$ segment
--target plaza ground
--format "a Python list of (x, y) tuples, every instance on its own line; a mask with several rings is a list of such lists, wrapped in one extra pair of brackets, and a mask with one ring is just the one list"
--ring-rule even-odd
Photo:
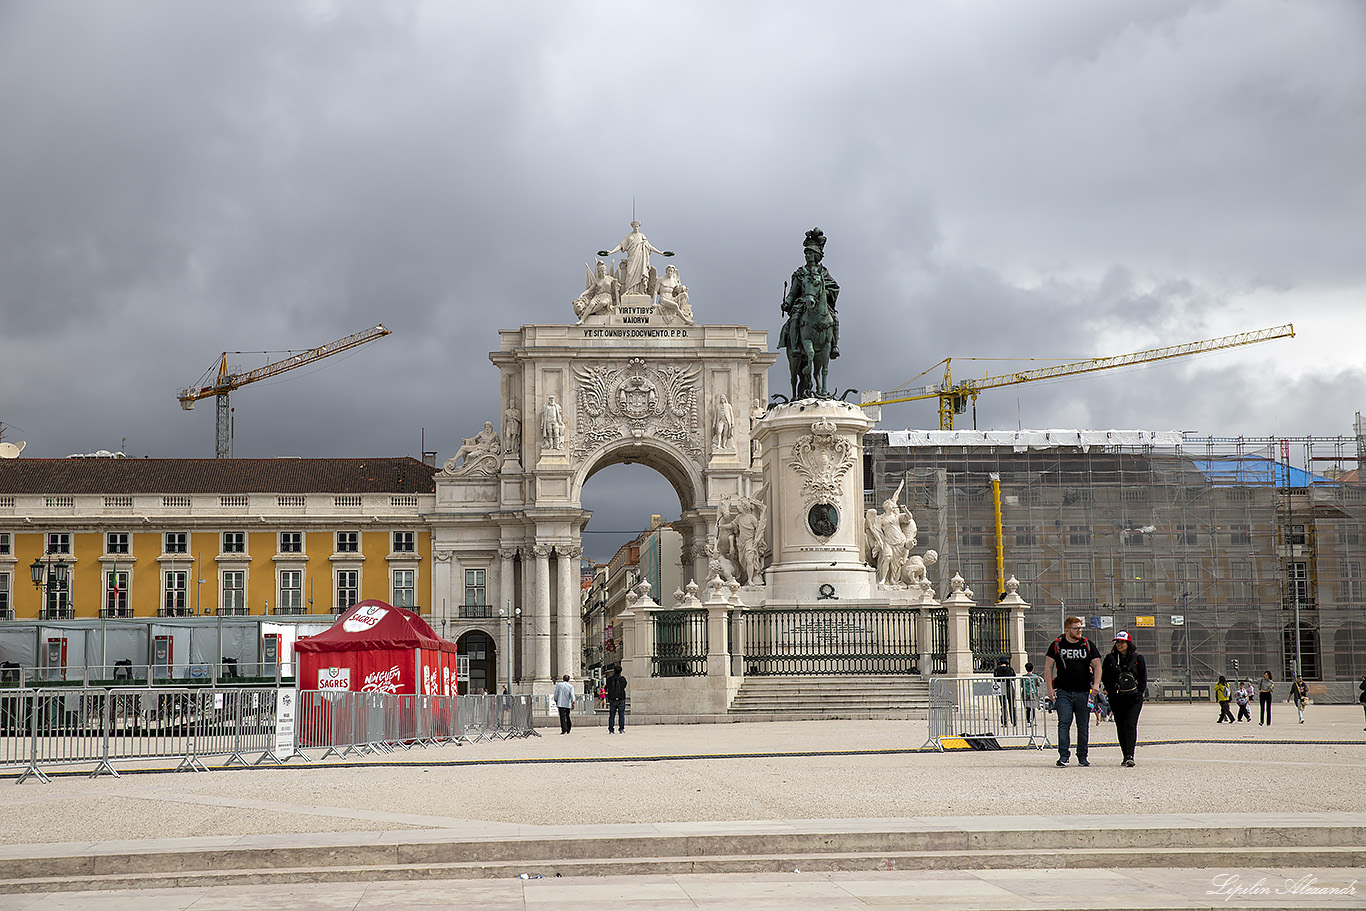
[[(492, 839), (648, 836), (673, 832), (901, 831), (927, 827), (1045, 829), (1071, 818), (1110, 818), (1116, 827), (1141, 827), (1151, 821), (1188, 826), (1266, 826), (1312, 820), (1335, 826), (1366, 824), (1366, 723), (1360, 706), (1311, 706), (1300, 725), (1291, 706), (1277, 703), (1274, 726), (1215, 724), (1217, 706), (1152, 703), (1143, 711), (1137, 767), (1121, 768), (1112, 724), (1093, 726), (1092, 767), (1055, 768), (1056, 750), (923, 753), (927, 725), (921, 721), (828, 721), (701, 725), (631, 725), (623, 736), (584, 724), (567, 736), (545, 727), (540, 738), (418, 749), (382, 757), (200, 773), (126, 772), (120, 779), (59, 775), (46, 785), (0, 777), (0, 858), (77, 855), (136, 843), (149, 852), (243, 845), (362, 844), (384, 839)], [(0, 909), (113, 908), (213, 908), (263, 903), (297, 908), (432, 907), (553, 908), (609, 904), (621, 908), (846, 907), (1057, 907), (1063, 893), (1083, 892), (1090, 907), (1360, 907), (1366, 896), (1366, 870), (1300, 869), (1289, 862), (1284, 869), (1069, 870), (1049, 878), (1038, 870), (984, 870), (603, 876), (537, 880), (246, 885), (0, 896)], [(1238, 898), (1205, 894), (1220, 873), (1279, 884), (1292, 875), (1314, 875), (1322, 883), (1357, 880), (1356, 897), (1291, 894)]]

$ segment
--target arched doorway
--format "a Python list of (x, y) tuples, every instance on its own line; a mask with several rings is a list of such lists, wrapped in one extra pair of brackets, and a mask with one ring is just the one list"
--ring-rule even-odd
[(681, 521), (682, 503), (677, 490), (665, 476), (647, 464), (621, 462), (602, 466), (581, 489), (582, 505), (593, 516), (581, 531), (586, 566), (583, 599), (582, 665), (585, 678), (596, 682), (606, 677), (609, 667), (622, 660), (620, 630), (616, 618), (626, 607), (627, 593), (643, 580), (651, 585), (651, 597), (665, 606), (672, 602), (671, 592), (685, 584), (692, 568), (690, 556), (685, 556), (684, 533), (691, 529)]
[(470, 630), (459, 637), (457, 641), (458, 654), (469, 659), (469, 679), (468, 688), (461, 691), (461, 695), (499, 692), (495, 641), (492, 636), (480, 630)]

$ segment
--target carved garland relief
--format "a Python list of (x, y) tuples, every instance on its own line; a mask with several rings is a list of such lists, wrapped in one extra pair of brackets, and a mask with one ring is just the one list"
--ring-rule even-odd
[(672, 442), (699, 463), (703, 460), (700, 432), (700, 390), (696, 384), (700, 373), (699, 366), (675, 367), (653, 367), (640, 358), (632, 358), (624, 367), (608, 364), (574, 367), (574, 376), (577, 383), (577, 429), (573, 445), (574, 458), (581, 460), (602, 445), (623, 437), (641, 439), (647, 435)]

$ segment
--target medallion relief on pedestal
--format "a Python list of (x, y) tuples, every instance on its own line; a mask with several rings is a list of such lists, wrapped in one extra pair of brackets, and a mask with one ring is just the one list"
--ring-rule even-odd
[(804, 505), (808, 508), (807, 525), (812, 534), (824, 541), (832, 536), (838, 528), (839, 514), (837, 505), (843, 495), (842, 484), (844, 477), (855, 464), (858, 456), (857, 447), (853, 441), (837, 434), (835, 423), (823, 419), (812, 423), (812, 432), (800, 438), (793, 446), (791, 463), (794, 471), (802, 478), (802, 493)]
[(624, 366), (605, 364), (575, 367), (577, 418), (572, 450), (575, 459), (582, 459), (599, 447), (622, 437), (641, 439), (648, 436), (669, 441), (696, 460), (701, 462), (699, 366), (650, 366), (643, 358), (633, 358)]

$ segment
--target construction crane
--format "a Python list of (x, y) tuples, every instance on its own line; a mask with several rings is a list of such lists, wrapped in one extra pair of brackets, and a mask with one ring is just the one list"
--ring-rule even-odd
[(381, 324), (369, 329), (303, 352), (245, 373), (235, 374), (230, 372), (227, 359), (229, 352), (223, 352), (218, 360), (216, 379), (209, 381), (215, 370), (211, 365), (197, 385), (179, 390), (177, 397), (183, 410), (193, 410), (197, 401), (212, 396), (217, 397), (216, 446), (215, 458), (230, 458), (230, 420), (229, 397), (231, 392), (241, 387), (312, 363), (329, 356), (391, 334), (391, 330)]
[(968, 397), (975, 403), (978, 395), (988, 389), (1153, 362), (1294, 336), (1293, 323), (1275, 327), (1178, 345), (1146, 350), (1118, 356), (1095, 358), (997, 376), (953, 382), (951, 371), (951, 358), (945, 358), (943, 379), (940, 383), (914, 388), (904, 385), (893, 390), (878, 401), (862, 403), (866, 406), (883, 405), (933, 398), (939, 399), (939, 426), (941, 430), (954, 430), (954, 415), (966, 412)]

